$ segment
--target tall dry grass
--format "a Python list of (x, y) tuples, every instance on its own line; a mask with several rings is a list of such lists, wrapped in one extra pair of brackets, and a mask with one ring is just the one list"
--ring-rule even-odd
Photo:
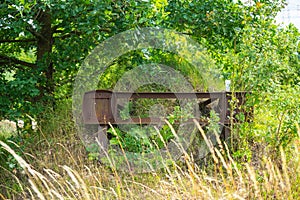
[[(73, 140), (62, 139), (42, 140), (36, 145), (37, 149), (24, 157), (20, 156), (4, 142), (0, 141), (0, 146), (17, 160), (21, 168), (19, 173), (9, 173), (18, 189), (10, 188), (6, 183), (1, 183), (1, 190), (0, 199), (116, 199), (299, 199), (300, 193), (300, 129), (298, 128), (299, 137), (291, 145), (291, 150), (288, 157), (281, 147), (280, 152), (280, 162), (273, 162), (267, 154), (258, 167), (248, 163), (242, 165), (233, 159), (227, 145), (218, 139), (216, 146), (212, 146), (200, 125), (195, 122), (210, 151), (211, 164), (207, 166), (196, 164), (188, 153), (184, 151), (184, 166), (174, 162), (170, 165), (166, 165), (165, 169), (159, 171), (140, 174), (124, 173), (117, 171), (86, 159), (86, 153), (79, 139), (75, 135)], [(29, 155), (31, 161), (26, 161)]]

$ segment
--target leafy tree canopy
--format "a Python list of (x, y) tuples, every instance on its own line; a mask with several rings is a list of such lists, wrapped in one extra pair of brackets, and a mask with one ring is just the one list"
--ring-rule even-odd
[[(140, 27), (162, 27), (176, 30), (184, 34), (188, 34), (207, 48), (226, 78), (237, 79), (237, 84), (242, 89), (253, 89), (258, 85), (254, 82), (259, 76), (263, 81), (259, 83), (260, 88), (265, 88), (270, 78), (279, 84), (295, 84), (298, 80), (295, 74), (299, 73), (297, 56), (295, 56), (298, 31), (294, 28), (280, 29), (274, 24), (273, 20), (279, 10), (284, 6), (284, 2), (280, 0), (255, 0), (248, 4), (244, 4), (240, 1), (222, 0), (207, 0), (203, 1), (193, 0), (184, 1), (180, 0), (169, 1), (165, 0), (104, 0), (100, 1), (86, 0), (63, 1), (45, 0), (34, 0), (30, 1), (18, 0), (5, 0), (0, 6), (0, 94), (0, 116), (10, 118), (17, 118), (25, 113), (36, 114), (45, 106), (52, 104), (55, 100), (67, 98), (71, 95), (72, 83), (81, 62), (95, 46), (111, 36), (129, 29)], [(145, 59), (145, 52), (135, 52), (118, 62), (122, 64), (132, 56), (131, 63), (138, 63)], [(157, 61), (157, 54), (162, 55), (170, 62), (174, 61), (172, 55), (165, 55), (161, 52), (155, 51), (149, 51), (147, 56)], [(113, 74), (118, 72), (112, 69)]]

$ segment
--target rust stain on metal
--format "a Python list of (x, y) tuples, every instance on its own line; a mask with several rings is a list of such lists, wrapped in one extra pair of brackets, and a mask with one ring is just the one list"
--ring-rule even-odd
[[(83, 98), (83, 119), (85, 124), (92, 124), (107, 125), (109, 121), (112, 124), (124, 124), (131, 123), (140, 124), (159, 123), (164, 119), (156, 118), (151, 118), (147, 117), (141, 118), (132, 118), (129, 120), (123, 120), (116, 118), (118, 110), (117, 109), (117, 100), (121, 98), (130, 100), (139, 99), (196, 99), (204, 99), (204, 101), (200, 102), (201, 106), (204, 107), (213, 102), (218, 100), (218, 107), (220, 118), (220, 123), (224, 125), (228, 125), (233, 122), (233, 123), (237, 123), (236, 114), (243, 112), (246, 117), (250, 119), (253, 113), (251, 112), (245, 112), (244, 110), (240, 110), (239, 107), (245, 103), (245, 99), (247, 92), (214, 92), (206, 93), (202, 92), (190, 93), (175, 93), (167, 92), (163, 93), (157, 92), (141, 92), (137, 93), (123, 92), (114, 92), (107, 90), (95, 90), (93, 91), (86, 92)], [(237, 99), (237, 106), (234, 110), (230, 110), (229, 102), (232, 98), (234, 95)], [(233, 111), (233, 119), (230, 120), (231, 111)], [(197, 119), (204, 124), (203, 120)]]

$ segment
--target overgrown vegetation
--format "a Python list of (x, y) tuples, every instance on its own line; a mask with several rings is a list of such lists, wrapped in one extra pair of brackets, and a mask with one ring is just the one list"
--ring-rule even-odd
[[(274, 18), (285, 2), (281, 0), (254, 0), (247, 5), (239, 1), (223, 0), (211, 0), (167, 1), (163, 0), (139, 1), (80, 1), (24, 1), (6, 0), (0, 7), (1, 14), (0, 29), (0, 120), (8, 119), (15, 121), (23, 118), (26, 127), (11, 134), (8, 126), (0, 128), (0, 199), (140, 199), (144, 198), (171, 199), (299, 199), (300, 169), (300, 98), (299, 31), (292, 25), (282, 28), (274, 23)], [(186, 150), (180, 160), (162, 159), (165, 166), (156, 171), (138, 174), (131, 172), (123, 173), (118, 165), (107, 157), (107, 163), (99, 162), (98, 146), (84, 146), (77, 133), (72, 117), (71, 98), (73, 81), (82, 61), (92, 50), (95, 46), (111, 36), (126, 30), (141, 27), (160, 27), (176, 30), (181, 34), (188, 35), (204, 47), (206, 55), (214, 61), (208, 64), (221, 70), (220, 79), (230, 79), (232, 91), (252, 91), (247, 97), (246, 108), (253, 108), (254, 119), (245, 122), (243, 115), (238, 116), (241, 123), (231, 127), (231, 136), (224, 141), (217, 139), (217, 143), (214, 147), (206, 137), (208, 131), (215, 134), (219, 127), (213, 123), (205, 129), (197, 125), (196, 138), (205, 144), (209, 153), (205, 158), (198, 159), (195, 155), (198, 146), (193, 144), (191, 149)], [(112, 89), (118, 80), (129, 70), (151, 63), (161, 63), (180, 71), (196, 90), (201, 90), (201, 74), (195, 70), (191, 64), (174, 53), (164, 52), (160, 49), (142, 49), (128, 53), (117, 58), (100, 78), (98, 86), (102, 89)], [(163, 147), (165, 142), (173, 139), (175, 133), (166, 123), (158, 134), (156, 128), (128, 127), (125, 130), (115, 126), (108, 131), (112, 136), (110, 143), (128, 152), (142, 153), (154, 151)], [(155, 104), (166, 108), (168, 114), (161, 112), (177, 130), (174, 121), (183, 116), (189, 117), (190, 112), (182, 113), (176, 102), (158, 102), (141, 100), (135, 104), (127, 104), (120, 113), (121, 119), (128, 119), (132, 114), (143, 116)], [(143, 86), (139, 91), (169, 91), (166, 87), (156, 84)], [(38, 121), (38, 130), (34, 131), (29, 126), (32, 117)], [(209, 112), (211, 122), (217, 121), (218, 116)], [(121, 157), (126, 164), (126, 153)], [(163, 75), (165, 70), (157, 71)], [(129, 113), (134, 108), (136, 113)], [(230, 105), (235, 106), (234, 100)]]
[[(1, 180), (6, 180), (5, 186), (1, 182), (1, 197), (13, 199), (22, 198), (57, 199), (133, 199), (148, 198), (169, 199), (216, 199), (220, 198), (261, 199), (278, 198), (297, 199), (299, 195), (300, 170), (299, 166), (300, 162), (299, 151), (300, 130), (298, 126), (297, 136), (284, 148), (280, 147), (276, 158), (270, 153), (261, 153), (260, 149), (253, 149), (253, 155), (260, 153), (261, 157), (260, 163), (252, 159), (242, 162), (240, 158), (234, 158), (229, 146), (218, 140), (218, 145), (210, 149), (211, 155), (197, 164), (190, 155), (185, 153), (181, 163), (169, 161), (162, 170), (139, 174), (122, 173), (113, 167), (108, 168), (96, 162), (87, 159), (87, 153), (79, 138), (70, 128), (72, 124), (71, 120), (63, 119), (60, 126), (48, 124), (45, 128), (41, 127), (40, 138), (33, 138), (33, 142), (25, 148), (20, 157), (13, 149), (20, 148), (9, 142), (11, 148), (1, 141), (1, 152), (11, 156), (19, 166), (13, 170), (0, 169), (6, 173), (1, 173)], [(48, 120), (57, 119), (58, 114), (49, 112)], [(205, 134), (199, 125), (201, 135)], [(259, 145), (267, 145), (262, 140)], [(59, 116), (65, 118), (67, 114)], [(241, 129), (239, 133), (245, 133)]]

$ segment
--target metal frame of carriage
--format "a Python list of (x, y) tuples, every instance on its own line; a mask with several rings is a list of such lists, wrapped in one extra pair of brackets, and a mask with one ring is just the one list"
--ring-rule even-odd
[[(246, 97), (249, 92), (228, 92), (224, 91), (220, 92), (201, 92), (187, 93), (181, 92), (177, 93), (167, 92), (115, 92), (108, 90), (94, 90), (85, 93), (83, 98), (82, 111), (83, 122), (87, 125), (97, 124), (101, 129), (102, 134), (105, 134), (110, 122), (111, 125), (126, 124), (161, 124), (163, 119), (159, 117), (155, 118), (151, 117), (135, 117), (125, 120), (121, 119), (118, 114), (118, 99), (136, 100), (137, 99), (196, 99), (200, 99), (200, 107), (202, 108), (214, 102), (217, 102), (217, 108), (219, 115), (219, 123), (222, 127), (220, 135), (222, 139), (228, 138), (230, 134), (231, 126), (236, 123), (240, 122), (236, 116), (241, 112), (244, 114), (246, 121), (250, 121), (252, 117), (253, 113), (251, 109), (247, 111), (241, 107), (246, 103)], [(237, 100), (234, 108), (229, 104), (233, 96)], [(204, 126), (208, 123), (204, 119), (198, 118), (199, 123)], [(188, 120), (192, 122), (193, 118)], [(107, 147), (107, 144), (103, 145)]]

